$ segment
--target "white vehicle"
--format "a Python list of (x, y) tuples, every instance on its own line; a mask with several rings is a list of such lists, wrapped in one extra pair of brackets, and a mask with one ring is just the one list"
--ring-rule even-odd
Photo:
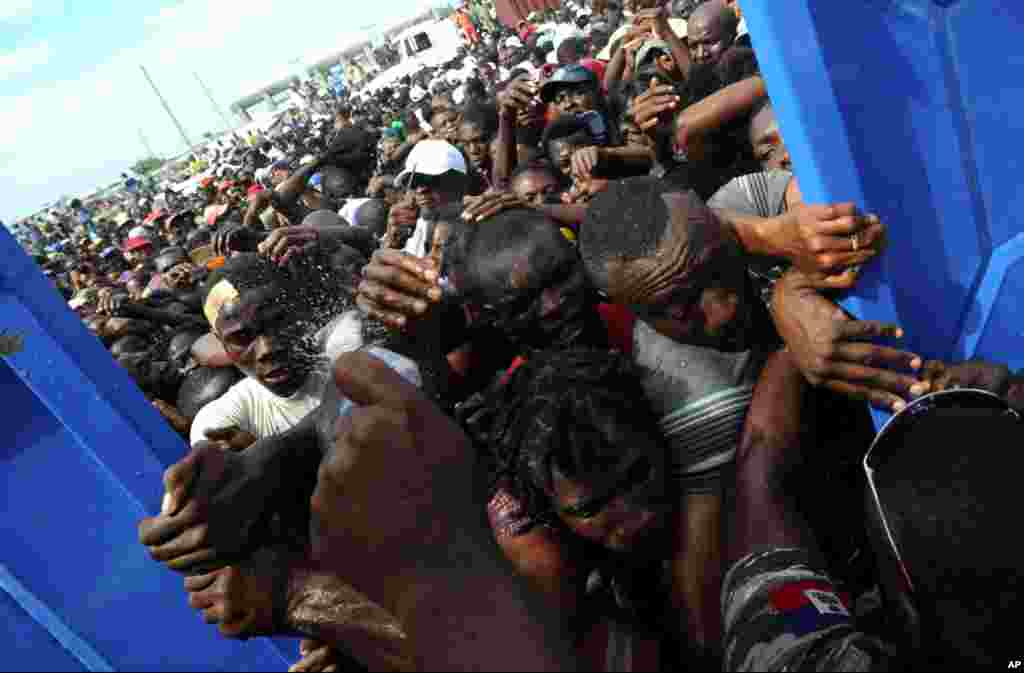
[(462, 37), (457, 26), (449, 19), (419, 24), (404, 31), (394, 38), (392, 42), (399, 52), (401, 60), (397, 65), (379, 74), (371, 80), (367, 87), (368, 92), (373, 93), (423, 69), (438, 67), (457, 57), (459, 48), (464, 45)]

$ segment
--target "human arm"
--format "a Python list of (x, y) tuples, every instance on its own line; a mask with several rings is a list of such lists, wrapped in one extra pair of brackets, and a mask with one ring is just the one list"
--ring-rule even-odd
[(516, 124), (516, 113), (502, 108), (499, 114), (498, 143), (495, 155), (493, 175), (493, 184), (500, 189), (506, 189), (510, 183), (511, 176), (517, 163)]
[(681, 111), (676, 122), (676, 132), (677, 144), (686, 148), (694, 138), (704, 135), (725, 125), (751, 110), (756, 103), (768, 94), (762, 77), (754, 76), (730, 85), (691, 105)]
[[(344, 396), (356, 402), (358, 408), (338, 425), (335, 443), (321, 468), (311, 504), (314, 520), (313, 560), (324, 570), (337, 574), (397, 618), (406, 631), (417, 668), (425, 670), (461, 670), (487, 668), (514, 670), (559, 670), (573, 667), (568, 637), (540, 599), (509, 568), (492, 541), (483, 516), (483, 505), (472, 494), (474, 452), (468, 438), (448, 417), (380, 361), (361, 353), (342, 356), (335, 368), (335, 383)], [(329, 622), (316, 637), (328, 643), (337, 639)]]
[(732, 229), (748, 254), (788, 260), (796, 267), (819, 279), (821, 288), (846, 289), (853, 286), (857, 273), (846, 273), (849, 269), (865, 264), (879, 254), (884, 247), (886, 226), (875, 215), (859, 213), (854, 204), (812, 205), (800, 203), (783, 214), (773, 217), (761, 217), (732, 209), (714, 208), (715, 215)]
[(689, 78), (691, 64), (689, 50), (682, 40), (672, 28), (668, 20), (668, 5), (662, 5), (658, 7), (638, 12), (635, 21), (642, 22), (649, 22), (655, 37), (664, 41), (668, 44), (673, 58), (681, 77), (684, 81)]
[(322, 456), (314, 419), (312, 413), (296, 427), (281, 435), (261, 440), (241, 452), (230, 452), (211, 442), (198, 442), (185, 458), (169, 468), (164, 474), (165, 496), (161, 511), (157, 516), (144, 519), (139, 525), (139, 538), (153, 559), (166, 565), (169, 569), (188, 574), (208, 573), (246, 558), (266, 540), (268, 518), (280, 501), (285, 503), (296, 484), (311, 483)]
[(803, 402), (807, 387), (805, 378), (787, 351), (777, 351), (768, 361), (755, 388), (736, 458), (735, 507), (726, 545), (728, 562), (733, 562), (759, 549), (774, 547), (797, 547), (813, 549), (816, 545), (806, 523), (794, 508), (784, 483), (790, 469), (799, 461)]
[(296, 226), (282, 227), (274, 230), (258, 245), (257, 252), (269, 256), (271, 260), (283, 266), (297, 254), (309, 254), (318, 248), (326, 252), (336, 250), (342, 245), (349, 245), (368, 257), (373, 254), (376, 247), (376, 241), (369, 230), (352, 226), (338, 217), (335, 224), (303, 224)]
[(575, 151), (572, 158), (573, 174), (583, 176), (592, 176), (596, 167), (610, 163), (617, 163), (633, 172), (646, 172), (650, 170), (654, 160), (654, 154), (651, 148), (637, 145), (614, 147), (592, 146), (579, 149)]
[(915, 397), (928, 392), (929, 384), (918, 381), (915, 376), (899, 373), (903, 370), (919, 370), (923, 364), (921, 358), (915, 354), (871, 343), (867, 340), (880, 337), (901, 338), (904, 332), (896, 326), (873, 321), (856, 321), (840, 307), (817, 291), (815, 279), (796, 269), (789, 269), (774, 286), (771, 307), (773, 320), (795, 363), (809, 383), (826, 388), (855, 399), (866, 400), (879, 409), (898, 411), (905, 406), (905, 398)]
[(152, 401), (152, 404), (174, 430), (184, 438), (188, 438), (192, 419), (187, 418), (180, 413), (176, 407), (162, 400), (157, 399)]

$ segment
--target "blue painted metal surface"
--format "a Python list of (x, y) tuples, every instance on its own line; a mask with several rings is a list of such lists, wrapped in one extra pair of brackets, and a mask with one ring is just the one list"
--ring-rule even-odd
[(295, 644), (261, 639), (243, 643), (224, 640), (188, 607), (179, 576), (154, 563), (137, 541), (136, 522), (160, 508), (163, 469), (184, 455), (186, 447), (142, 396), (132, 381), (74, 315), (57, 292), (4, 229), (0, 230), (0, 331), (24, 337), (24, 350), (0, 361), (0, 395), (3, 423), (0, 435), (0, 623), (0, 670), (35, 670), (46, 664), (54, 670), (219, 670), (282, 671), (294, 660)]
[(1024, 4), (985, 0), (861, 0), (855, 3), (826, 0), (744, 0), (742, 6), (805, 200), (816, 203), (854, 201), (867, 211), (878, 213), (890, 227), (890, 246), (880, 261), (867, 267), (859, 288), (842, 303), (861, 318), (897, 322), (908, 332), (902, 345), (929, 358), (953, 360), (982, 357), (1007, 363), (1014, 369), (1024, 368), (1024, 312), (1021, 308), (1024, 286), (1024, 221), (1020, 217), (1024, 192), (1018, 188), (1024, 125), (1018, 109), (1024, 98), (1017, 84), (1024, 76)]

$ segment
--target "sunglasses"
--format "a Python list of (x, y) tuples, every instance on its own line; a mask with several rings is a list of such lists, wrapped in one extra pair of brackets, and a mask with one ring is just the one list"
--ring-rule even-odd
[(886, 422), (870, 446), (863, 460), (863, 466), (869, 486), (872, 506), (884, 532), (885, 541), (897, 563), (908, 593), (913, 594), (914, 583), (895, 538), (890, 521), (882, 504), (875, 478), (877, 474), (900, 448), (905, 446), (906, 440), (921, 422), (938, 410), (959, 409), (993, 410), (1000, 411), (1020, 419), (1020, 415), (1008, 406), (1005, 400), (994, 394), (980, 389), (958, 388), (929, 394), (915, 400)]

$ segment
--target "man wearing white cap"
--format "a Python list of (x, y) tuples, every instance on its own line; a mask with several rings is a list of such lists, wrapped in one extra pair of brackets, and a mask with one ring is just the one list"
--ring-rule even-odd
[(403, 248), (406, 253), (419, 257), (427, 254), (439, 210), (448, 205), (461, 203), (469, 185), (467, 165), (463, 155), (455, 146), (440, 140), (425, 140), (418, 143), (410, 153), (406, 161), (406, 168), (396, 178), (396, 183), (407, 190), (410, 197), (393, 208), (389, 220), (389, 229), (401, 224), (401, 219), (410, 218), (413, 212), (418, 212), (415, 229)]

